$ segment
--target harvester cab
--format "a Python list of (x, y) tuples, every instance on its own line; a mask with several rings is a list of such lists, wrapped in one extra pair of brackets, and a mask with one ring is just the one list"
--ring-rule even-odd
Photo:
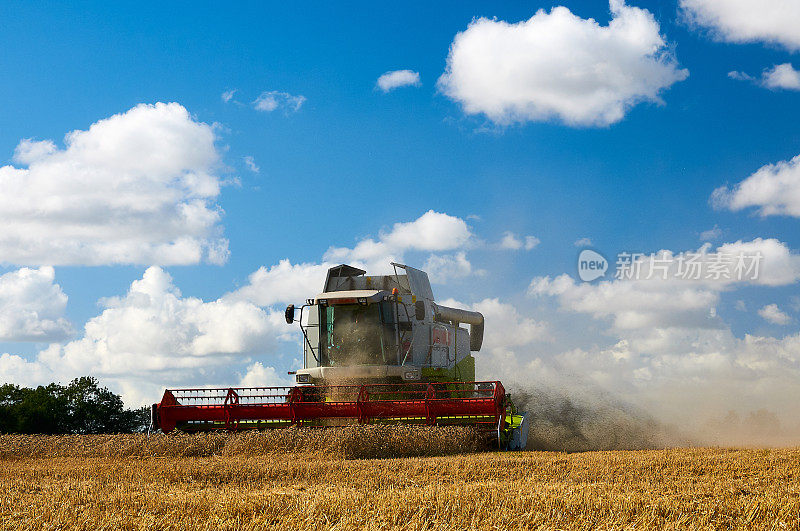
[(471, 352), (480, 350), (483, 338), (484, 318), (479, 312), (451, 308), (435, 303), (427, 273), (401, 264), (392, 263), (394, 275), (367, 276), (365, 271), (348, 265), (335, 266), (328, 271), (324, 291), (298, 308), (292, 305), (286, 309), (286, 322), (292, 324), (297, 317), (303, 334), (304, 348), (304, 367), (295, 373), (297, 384), (351, 383), (363, 382), (386, 383), (419, 382), (470, 382), (475, 380), (475, 364)]
[(299, 322), (303, 344), (303, 368), (292, 372), (296, 385), (280, 387), (202, 389), (167, 389), (160, 403), (152, 407), (153, 426), (167, 432), (177, 428), (188, 431), (260, 429), (294, 426), (327, 427), (348, 424), (419, 424), (437, 426), (471, 426), (504, 449), (525, 449), (528, 426), (525, 415), (518, 412), (500, 381), (476, 382), (473, 352), (479, 351), (483, 341), (484, 317), (478, 312), (444, 306), (435, 302), (427, 273), (409, 266), (392, 263), (393, 274), (368, 276), (364, 270), (345, 264), (329, 269), (322, 292), (298, 307), (288, 306), (284, 315), (288, 324)]

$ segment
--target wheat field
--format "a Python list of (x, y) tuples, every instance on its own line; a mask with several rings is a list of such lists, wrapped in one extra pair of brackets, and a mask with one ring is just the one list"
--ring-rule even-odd
[(396, 430), (377, 427), (357, 427), (346, 430), (288, 430), (266, 433), (152, 436), (0, 436), (0, 528), (5, 529), (389, 529), (641, 529), (664, 528), (699, 529), (800, 529), (800, 449), (676, 449), (566, 453), (530, 451), (511, 453), (484, 451), (468, 431), (456, 429), (450, 433), (420, 428)]

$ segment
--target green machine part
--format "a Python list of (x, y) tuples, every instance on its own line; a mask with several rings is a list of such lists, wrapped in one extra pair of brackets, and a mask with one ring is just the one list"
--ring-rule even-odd
[(499, 448), (507, 450), (525, 450), (527, 443), (529, 424), (526, 414), (518, 411), (512, 401), (509, 398), (506, 406), (505, 425), (504, 429), (498, 429), (498, 444)]
[(468, 355), (451, 368), (421, 367), (421, 375), (423, 381), (438, 382), (470, 382), (475, 381), (475, 360), (472, 355)]

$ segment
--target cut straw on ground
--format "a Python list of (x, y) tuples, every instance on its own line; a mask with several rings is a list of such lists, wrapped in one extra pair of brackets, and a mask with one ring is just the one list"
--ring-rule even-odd
[(50, 436), (38, 435), (0, 435), (0, 460), (25, 458), (52, 457), (176, 457), (245, 456), (305, 453), (343, 459), (435, 456), (474, 452), (482, 448), (481, 440), (472, 428), (460, 427), (394, 426), (369, 425), (328, 428), (292, 428), (232, 433), (224, 432), (189, 434), (179, 433), (161, 434), (75, 435)]

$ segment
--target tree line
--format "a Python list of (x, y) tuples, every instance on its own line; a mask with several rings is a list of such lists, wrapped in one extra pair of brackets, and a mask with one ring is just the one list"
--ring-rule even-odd
[(74, 380), (65, 386), (54, 383), (34, 388), (26, 388), (11, 384), (0, 385), (0, 433), (45, 434), (128, 433), (145, 431), (149, 424), (149, 408), (126, 409), (120, 396), (99, 385), (98, 381), (92, 377), (81, 377)]

